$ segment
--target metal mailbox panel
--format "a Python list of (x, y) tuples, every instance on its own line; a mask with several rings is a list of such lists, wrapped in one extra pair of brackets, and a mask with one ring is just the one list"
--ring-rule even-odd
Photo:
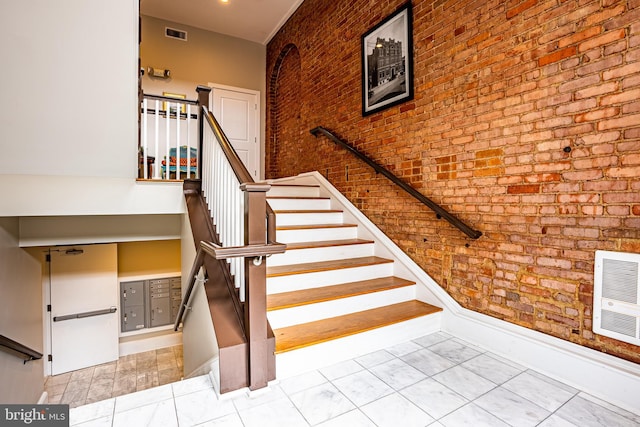
[(150, 283), (149, 288), (151, 292), (158, 291), (167, 291), (170, 289), (170, 285), (167, 283), (164, 283), (160, 284), (151, 284)]
[(138, 306), (129, 306), (122, 309), (122, 314), (121, 318), (122, 324), (122, 332), (126, 332), (131, 331), (138, 330), (146, 327), (145, 318), (145, 308), (143, 304)]
[(163, 298), (152, 298), (150, 308), (150, 327), (162, 326), (171, 323), (170, 300), (168, 296)]
[(133, 306), (144, 305), (144, 281), (135, 281), (131, 282), (125, 282), (121, 283), (121, 306), (124, 307)]
[(159, 290), (161, 291), (158, 291), (150, 293), (150, 299), (164, 298), (170, 296), (170, 293), (167, 291)]

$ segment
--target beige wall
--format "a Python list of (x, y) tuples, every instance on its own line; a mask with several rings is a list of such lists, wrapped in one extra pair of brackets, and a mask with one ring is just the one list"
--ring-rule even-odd
[[(146, 16), (142, 16), (141, 32), (142, 40), (140, 48), (141, 67), (145, 69), (145, 73), (142, 79), (142, 86), (145, 93), (161, 95), (165, 92), (183, 94), (194, 101), (197, 97), (195, 90), (197, 85), (206, 85), (210, 83), (260, 91), (260, 131), (261, 149), (264, 154), (265, 102), (265, 75), (266, 47), (260, 44), (172, 22)], [(165, 37), (165, 27), (187, 31), (188, 36), (187, 42)], [(171, 79), (150, 78), (146, 71), (148, 67), (171, 70)], [(263, 160), (261, 159), (261, 172), (265, 170)]]
[(138, 276), (162, 274), (169, 274), (181, 271), (181, 249), (180, 240), (168, 240), (164, 241), (147, 241), (118, 243), (118, 276), (124, 276), (131, 275)]
[[(150, 78), (145, 71), (142, 83), (145, 92), (160, 94), (164, 91), (186, 94), (189, 99), (196, 99), (195, 85), (205, 85), (209, 82), (255, 90), (264, 93), (265, 83), (265, 46), (252, 42), (172, 22), (146, 16), (142, 16), (142, 41), (140, 45), (141, 65), (145, 70), (149, 67), (171, 70), (171, 79)], [(189, 40), (185, 41), (164, 37), (165, 26), (187, 31)]]
[[(41, 272), (41, 266), (39, 262), (18, 246), (18, 218), (0, 218), (0, 333), (39, 352), (43, 352), (43, 326)], [(0, 350), (0, 402), (4, 404), (9, 403), (37, 403), (44, 389), (43, 359), (23, 364), (23, 359)]]

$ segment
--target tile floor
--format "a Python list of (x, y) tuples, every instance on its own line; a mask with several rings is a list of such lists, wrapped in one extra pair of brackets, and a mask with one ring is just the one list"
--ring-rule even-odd
[(528, 426), (558, 427), (623, 426), (640, 426), (640, 415), (630, 413), (514, 363), (478, 349), (454, 337), (437, 333), (329, 367), (271, 384), (268, 389), (251, 393), (236, 393), (232, 396), (217, 397), (208, 376), (197, 377), (71, 409), (71, 426), (164, 426), (295, 427), (299, 426), (354, 427), (471, 426), (475, 427)]
[(120, 357), (117, 361), (59, 375), (49, 377), (44, 385), (49, 397), (49, 403), (60, 403), (69, 404), (71, 408), (154, 387), (178, 381), (182, 378), (182, 371), (183, 361), (182, 346), (176, 346)]

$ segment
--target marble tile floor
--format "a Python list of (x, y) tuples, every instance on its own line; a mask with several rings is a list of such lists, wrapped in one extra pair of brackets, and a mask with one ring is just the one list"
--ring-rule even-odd
[(303, 426), (343, 427), (404, 427), (421, 426), (446, 427), (463, 426), (516, 427), (539, 426), (545, 427), (596, 426), (617, 427), (640, 426), (640, 415), (628, 412), (555, 380), (475, 347), (454, 337), (441, 333), (436, 333), (332, 366), (270, 384), (268, 388), (251, 393), (235, 392), (228, 396), (217, 396), (209, 376), (197, 377), (71, 409), (70, 413), (71, 425), (80, 427), (109, 426), (115, 427), (126, 426), (292, 427)]
[(45, 386), (50, 403), (60, 403), (69, 404), (71, 408), (167, 384), (180, 380), (183, 375), (183, 361), (182, 346), (180, 345), (120, 357), (117, 361), (91, 367), (63, 374), (48, 377)]

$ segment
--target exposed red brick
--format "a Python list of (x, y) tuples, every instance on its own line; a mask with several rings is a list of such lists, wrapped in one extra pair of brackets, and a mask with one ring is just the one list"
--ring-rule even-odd
[[(602, 32), (602, 28), (598, 26), (594, 26), (573, 34), (569, 29), (568, 33), (571, 35), (562, 39), (558, 41), (558, 47), (562, 48), (585, 40), (594, 37)], [(568, 29), (571, 27), (564, 27)]]
[(538, 184), (531, 184), (529, 185), (521, 185), (511, 186), (507, 187), (507, 193), (510, 194), (522, 194), (539, 193), (540, 191), (540, 185)]
[(572, 56), (576, 54), (577, 48), (574, 46), (571, 46), (558, 50), (548, 55), (546, 55), (538, 59), (539, 66), (544, 66), (561, 60)]
[(585, 52), (597, 47), (605, 45), (621, 39), (625, 37), (625, 30), (623, 29), (607, 32), (598, 37), (595, 37), (587, 40), (580, 44), (578, 48), (579, 52)]
[[(361, 65), (359, 37), (403, 4), (404, 0), (382, 1), (374, 11), (367, 0), (305, 0), (267, 47), (267, 175), (271, 178), (318, 170), (371, 219), (463, 307), (640, 363), (638, 348), (591, 333), (594, 252), (599, 249), (640, 252), (640, 35), (640, 0), (562, 1), (555, 0), (446, 3), (442, 0), (414, 0), (414, 99), (363, 118), (361, 111)], [(460, 232), (434, 215), (326, 139), (309, 136), (309, 128), (325, 125), (415, 186), (420, 191), (484, 233), (478, 241), (469, 241)]]
[(518, 5), (518, 6), (512, 8), (507, 11), (506, 16), (507, 19), (510, 19), (521, 13), (526, 10), (536, 5), (539, 2), (536, 0), (526, 0)]

